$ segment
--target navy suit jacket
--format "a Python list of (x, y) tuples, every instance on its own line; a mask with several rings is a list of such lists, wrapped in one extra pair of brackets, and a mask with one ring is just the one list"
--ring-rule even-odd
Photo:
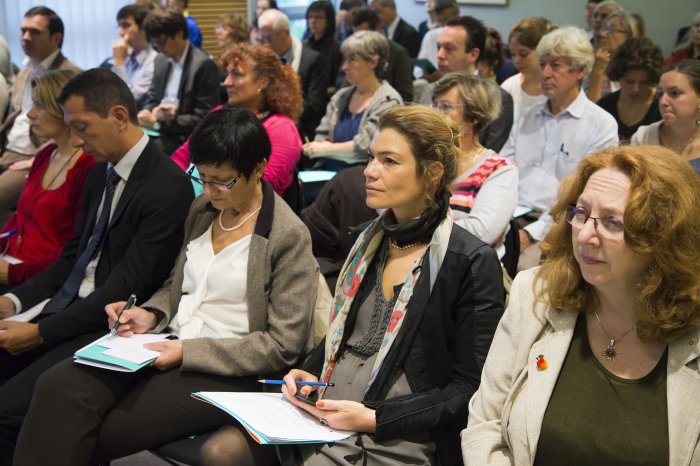
[(398, 43), (407, 49), (411, 58), (416, 58), (419, 52), (421, 42), (421, 38), (418, 32), (409, 24), (400, 18), (399, 22), (391, 39)]
[[(118, 202), (106, 233), (95, 274), (95, 291), (83, 299), (76, 299), (66, 309), (39, 319), (39, 329), (45, 346), (53, 346), (63, 341), (107, 327), (104, 305), (125, 299), (133, 292), (142, 303), (160, 287), (168, 276), (180, 249), (184, 232), (184, 224), (193, 196), (192, 186), (186, 174), (165, 155), (157, 149), (153, 141), (149, 141), (135, 164)], [(107, 168), (105, 164), (97, 164), (89, 174), (84, 185), (82, 204), (73, 237), (67, 242), (59, 259), (38, 275), (11, 290), (19, 299), (25, 310), (58, 292), (69, 275), (75, 262), (87, 245), (96, 221), (105, 186)]]

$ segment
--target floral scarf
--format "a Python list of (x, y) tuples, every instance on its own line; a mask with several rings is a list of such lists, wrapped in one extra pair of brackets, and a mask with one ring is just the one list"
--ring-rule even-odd
[[(388, 210), (364, 230), (355, 243), (340, 273), (336, 287), (334, 301), (330, 309), (329, 327), (325, 343), (325, 352), (323, 369), (321, 373), (321, 381), (329, 381), (334, 367), (345, 328), (346, 321), (354, 299), (365, 275), (385, 234), (382, 225), (382, 220), (393, 214)], [(391, 317), (374, 364), (366, 390), (372, 385), (402, 325), (410, 299), (424, 267), (415, 267), (427, 257), (429, 267), (430, 291), (432, 292), (437, 276), (446, 253), (453, 222), (451, 210), (447, 209), (447, 214), (434, 231), (425, 255), (419, 257), (404, 282), (393, 309)], [(325, 391), (321, 389), (320, 396)]]

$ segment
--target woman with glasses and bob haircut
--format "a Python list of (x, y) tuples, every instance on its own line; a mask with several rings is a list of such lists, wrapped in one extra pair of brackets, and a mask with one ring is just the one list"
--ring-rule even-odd
[[(318, 281), (318, 266), (312, 254), (309, 231), (262, 177), (271, 145), (261, 122), (251, 112), (238, 109), (224, 109), (208, 114), (190, 138), (191, 159), (199, 171), (205, 194), (195, 199), (186, 222), (184, 245), (168, 280), (161, 289), (140, 306), (121, 312), (118, 334), (122, 336), (168, 329), (180, 338), (146, 346), (161, 353), (150, 369), (132, 373), (121, 373), (73, 364), (72, 358), (57, 365), (37, 383), (29, 421), (24, 427), (23, 437), (28, 443), (52, 429), (61, 430), (50, 437), (64, 440), (51, 445), (57, 456), (72, 466), (102, 463), (194, 434), (210, 431), (226, 424), (231, 418), (224, 412), (205, 403), (193, 401), (189, 394), (202, 390), (229, 391), (260, 391), (262, 385), (256, 382), (260, 376), (286, 370), (289, 366), (300, 363), (300, 356), (311, 347), (312, 314)], [(110, 328), (125, 304), (121, 302), (106, 306)], [(67, 390), (55, 390), (60, 384)]]
[(700, 389), (700, 278), (697, 267), (700, 260), (699, 230), (700, 180), (689, 165), (669, 149), (651, 146), (610, 148), (583, 159), (574, 174), (562, 183), (558, 200), (551, 210), (554, 223), (541, 245), (545, 258), (541, 267), (519, 273), (511, 287), (510, 302), (498, 328), (482, 374), (481, 386), (470, 402), (468, 428), (462, 432), (462, 452), (466, 465), (522, 464), (691, 465), (700, 462), (700, 403), (697, 394)]
[(498, 116), (500, 110), (501, 96), (496, 84), (480, 77), (459, 72), (454, 72), (446, 75), (437, 82), (433, 90), (433, 105), (456, 122), (460, 130), (461, 147), (457, 159), (457, 175), (452, 184), (452, 193), (450, 203), (456, 223), (496, 249), (501, 258), (504, 254), (503, 240), (517, 203), (518, 183), (518, 171), (513, 163), (490, 149), (482, 146), (479, 141), (480, 131)]

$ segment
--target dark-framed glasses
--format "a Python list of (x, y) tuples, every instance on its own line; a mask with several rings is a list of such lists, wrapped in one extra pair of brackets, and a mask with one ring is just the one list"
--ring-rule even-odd
[(624, 232), (624, 223), (620, 220), (612, 216), (600, 217), (596, 218), (591, 216), (585, 209), (571, 205), (566, 207), (565, 216), (566, 221), (575, 228), (581, 229), (589, 219), (593, 220), (595, 229), (600, 236), (610, 239), (620, 237)]
[(461, 108), (466, 106), (467, 105), (462, 103), (462, 104), (451, 103), (444, 101), (440, 101), (442, 102), (436, 102), (431, 105), (431, 108), (433, 108), (445, 113), (449, 111), (454, 108)]
[(204, 187), (207, 185), (214, 189), (219, 189), (217, 190), (224, 191), (231, 190), (243, 174), (239, 173), (231, 182), (226, 183), (214, 181), (210, 181), (204, 180), (193, 175), (194, 171), (196, 167), (193, 164), (187, 172), (187, 176), (188, 175), (192, 181)]

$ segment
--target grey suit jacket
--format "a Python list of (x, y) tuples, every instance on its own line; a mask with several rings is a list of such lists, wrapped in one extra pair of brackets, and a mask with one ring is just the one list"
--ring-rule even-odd
[[(318, 281), (318, 266), (312, 253), (310, 236), (308, 230), (282, 199), (275, 194), (269, 184), (263, 181), (263, 203), (250, 243), (247, 273), (247, 295), (249, 334), (241, 338), (196, 338), (183, 341), (183, 362), (181, 370), (228, 376), (260, 375), (282, 370), (298, 362), (304, 352), (310, 350), (312, 319)], [(186, 257), (187, 243), (203, 234), (219, 214), (204, 195), (193, 202), (185, 227), (185, 241), (169, 278), (162, 287), (142, 307), (162, 311), (166, 316), (153, 331), (162, 331), (177, 312), (182, 291), (183, 273)]]
[[(519, 273), (512, 285), (509, 306), (499, 325), (483, 370), (480, 388), (470, 401), (468, 426), (462, 433), (462, 451), (465, 465), (528, 465), (534, 462), (543, 418), (572, 339), (578, 312), (556, 309), (535, 299), (532, 291), (536, 268)], [(696, 329), (688, 335), (670, 344), (668, 348), (667, 381), (667, 394), (670, 465), (677, 466), (700, 465), (700, 397), (700, 383), (699, 348), (700, 330)], [(548, 362), (547, 370), (537, 371), (536, 356), (543, 354)]]

